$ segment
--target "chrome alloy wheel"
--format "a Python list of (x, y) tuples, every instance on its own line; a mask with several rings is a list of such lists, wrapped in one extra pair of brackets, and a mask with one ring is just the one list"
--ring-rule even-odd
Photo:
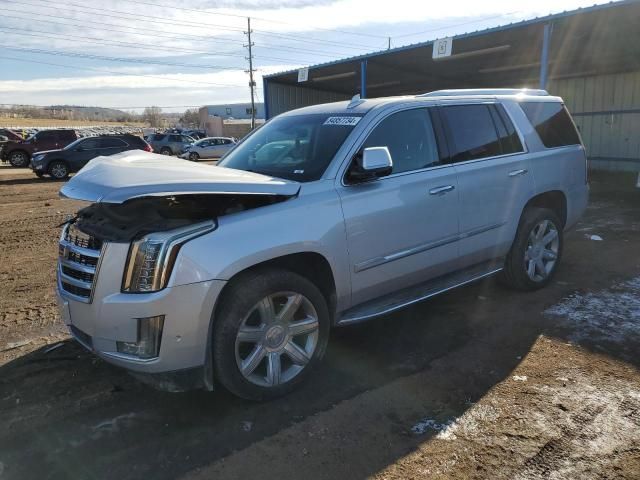
[(241, 323), (236, 336), (235, 347), (236, 363), (242, 375), (253, 384), (264, 387), (272, 387), (288, 382), (301, 372), (312, 358), (318, 344), (319, 332), (318, 314), (310, 301), (304, 296), (295, 292), (279, 292), (268, 296), (253, 306)]
[(534, 227), (529, 235), (527, 247), (525, 254), (525, 265), (528, 277), (533, 281), (538, 282), (542, 281), (548, 277), (553, 270), (558, 258), (560, 242), (558, 231), (554, 223), (548, 220), (543, 220)]
[(65, 178), (68, 174), (67, 167), (62, 163), (58, 162), (53, 165), (50, 170), (50, 175), (56, 179), (60, 179)]

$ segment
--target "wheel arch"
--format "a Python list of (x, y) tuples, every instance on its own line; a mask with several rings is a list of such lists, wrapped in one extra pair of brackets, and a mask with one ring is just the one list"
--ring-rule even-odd
[(231, 285), (246, 274), (264, 269), (282, 269), (294, 272), (306, 278), (319, 288), (326, 300), (331, 318), (331, 325), (335, 324), (337, 297), (334, 273), (330, 263), (324, 255), (313, 251), (303, 251), (279, 256), (261, 261), (239, 271), (231, 276), (219, 294), (214, 305), (209, 326), (204, 371), (204, 384), (206, 389), (214, 390), (213, 358), (212, 351), (214, 324), (225, 297)]
[(555, 212), (562, 222), (562, 228), (565, 227), (567, 220), (567, 198), (564, 192), (560, 190), (550, 190), (545, 192), (538, 194), (530, 199), (526, 204), (521, 215), (521, 219), (526, 209), (532, 207), (547, 208)]

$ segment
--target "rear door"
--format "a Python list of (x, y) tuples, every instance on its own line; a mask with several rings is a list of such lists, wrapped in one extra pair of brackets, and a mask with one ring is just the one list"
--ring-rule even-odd
[(352, 284), (352, 303), (356, 305), (449, 272), (456, 267), (457, 251), (458, 219), (457, 215), (458, 193), (455, 168), (442, 162), (443, 154), (434, 131), (434, 119), (439, 126), (437, 118), (433, 119), (429, 108), (413, 108), (393, 113), (376, 125), (359, 149), (381, 146), (389, 148), (393, 162), (393, 170), (391, 176), (363, 183), (349, 184), (347, 175), (338, 186), (345, 220)]
[(122, 152), (129, 149), (129, 146), (126, 142), (119, 138), (111, 137), (104, 137), (100, 139), (100, 155), (111, 155)]
[(502, 104), (493, 102), (461, 105), (443, 105), (440, 110), (448, 136), (452, 162), (458, 175), (460, 209), (459, 213), (460, 231), (460, 267), (463, 268), (506, 255), (512, 243), (524, 205), (533, 196), (534, 184), (530, 170), (524, 144)]
[(34, 151), (40, 151), (53, 150), (61, 148), (59, 145), (58, 133), (55, 131), (42, 131), (37, 134), (35, 138), (36, 139), (35, 144)]
[(74, 150), (70, 156), (69, 154), (69, 163), (72, 170), (75, 171), (79, 170), (84, 166), (92, 159), (101, 155), (101, 147), (99, 138), (87, 138), (76, 145)]

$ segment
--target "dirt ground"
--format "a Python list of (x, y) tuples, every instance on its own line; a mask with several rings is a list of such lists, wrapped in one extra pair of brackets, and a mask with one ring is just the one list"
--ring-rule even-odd
[(631, 175), (594, 176), (592, 202), (584, 219), (566, 238), (564, 258), (555, 281), (545, 290), (527, 294), (506, 290), (491, 279), (455, 291), (370, 323), (333, 331), (325, 361), (312, 380), (290, 396), (263, 405), (242, 401), (224, 392), (159, 393), (96, 358), (70, 340), (58, 320), (54, 298), (54, 272), (58, 226), (80, 203), (57, 199), (60, 183), (37, 179), (26, 172), (0, 167), (0, 479), (121, 479), (298, 478), (319, 479), (356, 478), (625, 479), (640, 479), (640, 194)]

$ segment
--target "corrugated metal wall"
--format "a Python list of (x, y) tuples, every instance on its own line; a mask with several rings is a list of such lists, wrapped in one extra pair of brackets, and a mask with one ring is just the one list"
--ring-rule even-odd
[(640, 72), (614, 74), (555, 80), (551, 81), (548, 89), (552, 94), (562, 96), (581, 132), (582, 137), (585, 144), (592, 168), (612, 170), (640, 170)]
[(286, 111), (301, 107), (351, 99), (348, 95), (301, 87), (268, 82), (266, 98), (268, 115), (271, 118)]

